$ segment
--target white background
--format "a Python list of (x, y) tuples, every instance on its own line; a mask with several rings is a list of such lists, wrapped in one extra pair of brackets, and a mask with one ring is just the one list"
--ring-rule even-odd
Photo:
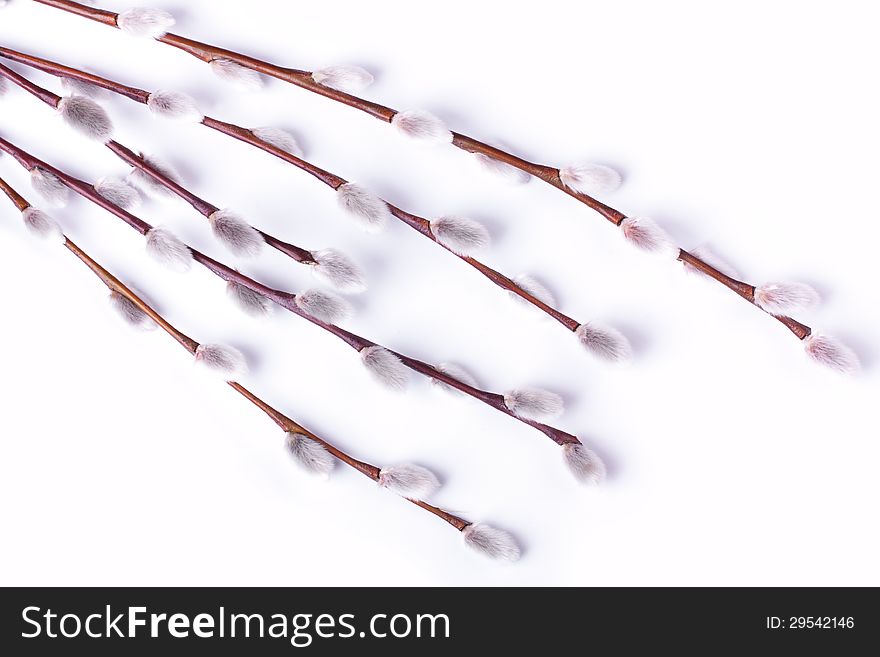
[[(242, 212), (258, 227), (311, 249), (335, 245), (360, 261), (372, 285), (347, 328), (429, 362), (458, 361), (492, 391), (530, 383), (562, 392), (569, 408), (558, 425), (582, 437), (607, 459), (610, 479), (600, 491), (583, 489), (567, 474), (556, 446), (530, 428), (477, 403), (443, 394), (418, 378), (404, 395), (379, 389), (344, 344), (286, 312), (260, 322), (243, 316), (226, 300), (221, 282), (200, 268), (182, 277), (151, 264), (136, 233), (81, 199), (54, 213), (73, 239), (150, 298), (173, 323), (199, 341), (232, 343), (250, 356), (254, 370), (244, 382), (255, 392), (349, 452), (379, 465), (408, 459), (434, 468), (445, 482), (436, 503), (509, 530), (523, 542), (524, 557), (516, 566), (496, 565), (464, 549), (455, 530), (340, 466), (329, 483), (312, 480), (294, 469), (275, 425), (227, 387), (194, 371), (187, 354), (160, 332), (134, 334), (109, 313), (102, 285), (67, 253), (29, 240), (10, 205), (0, 205), (0, 272), (3, 306), (0, 581), (4, 584), (179, 585), (878, 585), (878, 347), (878, 179), (877, 10), (870, 3), (740, 2), (728, 7), (706, 2), (425, 3), (191, 1), (158, 3), (178, 16), (178, 32), (299, 68), (354, 62), (373, 70), (378, 81), (365, 95), (395, 108), (429, 108), (461, 132), (507, 144), (528, 158), (559, 165), (585, 158), (619, 167), (626, 185), (607, 200), (627, 212), (654, 216), (687, 248), (708, 242), (752, 282), (793, 279), (816, 285), (826, 302), (800, 319), (855, 346), (866, 370), (850, 380), (811, 365), (791, 333), (720, 287), (634, 251), (596, 214), (540, 182), (512, 188), (482, 172), (458, 149), (420, 149), (377, 120), (275, 80), (259, 93), (236, 92), (193, 57), (24, 0), (15, 0), (0, 13), (0, 38), (6, 45), (95, 70), (139, 87), (188, 90), (210, 115), (247, 126), (276, 125), (295, 132), (312, 160), (424, 216), (460, 213), (486, 222), (496, 239), (482, 260), (508, 274), (531, 272), (557, 293), (561, 310), (580, 320), (601, 319), (626, 331), (637, 349), (634, 364), (621, 370), (592, 361), (560, 326), (511, 300), (471, 269), (398, 223), (379, 236), (364, 235), (337, 208), (331, 191), (291, 167), (202, 127), (164, 123), (122, 97), (107, 101), (121, 143), (172, 160), (198, 195)], [(126, 171), (109, 151), (72, 134), (49, 109), (15, 89), (0, 104), (2, 135), (86, 180)], [(192, 245), (233, 264), (188, 205), (151, 201), (138, 212), (152, 223), (170, 225)], [(316, 283), (305, 269), (269, 249), (257, 262), (233, 263), (262, 280), (293, 292)], [(31, 196), (24, 172), (5, 156), (0, 174)], [(57, 91), (55, 80), (26, 72)]]

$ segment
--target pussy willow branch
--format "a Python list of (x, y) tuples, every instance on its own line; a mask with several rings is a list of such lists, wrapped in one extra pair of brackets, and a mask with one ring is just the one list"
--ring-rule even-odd
[[(336, 336), (358, 352), (366, 348), (380, 345), (333, 324), (325, 323), (302, 310), (295, 301), (297, 295), (271, 288), (258, 282), (187, 245), (194, 260), (223, 280), (241, 285), (257, 293)], [(552, 426), (516, 415), (506, 406), (503, 395), (482, 390), (464, 383), (429, 364), (389, 349), (405, 365), (411, 370), (441, 382), (466, 394), (503, 413), (538, 430), (559, 445), (580, 444), (580, 440), (575, 436)], [(148, 223), (105, 199), (90, 185), (50, 165), (4, 139), (0, 137), (0, 149), (10, 155), (23, 167), (28, 170), (38, 167), (55, 175), (70, 189), (113, 214), (141, 234), (146, 235), (153, 227)]]
[(30, 203), (10, 185), (3, 179), (0, 178), (0, 189), (16, 207), (20, 212), (24, 212), (27, 208), (32, 207)]
[[(269, 404), (239, 383), (234, 381), (227, 381), (228, 385), (261, 410), (285, 432), (291, 432), (304, 435), (319, 444), (338, 460), (378, 483), (380, 476), (380, 468), (351, 456), (323, 438), (317, 435)], [(193, 355), (200, 344), (174, 327), (126, 286), (104, 269), (71, 241), (65, 237), (65, 246), (83, 262), (113, 291), (128, 299)], [(462, 518), (422, 501), (405, 498), (409, 501), (441, 518), (460, 531), (472, 523)]]
[[(391, 214), (404, 223), (477, 270), (497, 286), (516, 295), (537, 308), (573, 332), (577, 330), (581, 323), (557, 310), (523, 289), (513, 280), (472, 257), (458, 254), (439, 242), (431, 230), (429, 220), (406, 211), (390, 203), (385, 202)], [(258, 148), (300, 169), (335, 190), (349, 181), (260, 139), (251, 130), (206, 116), (201, 121), (202, 125)], [(106, 89), (147, 106), (150, 92), (118, 83), (112, 80), (54, 62), (6, 48), (0, 46), (0, 56), (63, 78), (73, 78)]]
[[(92, 271), (109, 289), (127, 299), (143, 312), (171, 337), (191, 354), (195, 355), (200, 344), (173, 326), (142, 299), (104, 268), (73, 242), (65, 236), (63, 245)], [(378, 483), (380, 477), (380, 468), (366, 462), (356, 459), (310, 431), (263, 400), (242, 385), (234, 381), (227, 381), (228, 385), (261, 410), (285, 432), (291, 432), (304, 435), (319, 444), (337, 459)], [(460, 517), (420, 500), (405, 498), (414, 504), (430, 512), (461, 531), (472, 523)], [(0, 177), (0, 188), (22, 212), (30, 206), (28, 202)]]
[[(220, 208), (200, 198), (178, 183), (149, 165), (144, 158), (112, 139), (105, 145), (122, 160), (137, 169), (145, 173), (189, 203), (195, 210), (207, 218), (217, 212)], [(318, 264), (311, 251), (279, 239), (259, 229), (255, 228), (267, 244), (302, 264)]]
[[(207, 218), (221, 209), (193, 194), (173, 180), (151, 168), (144, 159), (114, 140), (110, 140), (105, 145), (123, 161), (153, 177), (187, 202), (198, 212)], [(62, 99), (60, 96), (35, 84), (4, 65), (0, 64), (0, 74), (21, 87), (51, 107), (57, 108)], [(279, 239), (259, 229), (256, 229), (267, 244), (302, 264), (317, 264), (310, 251)]]
[[(278, 66), (243, 54), (170, 33), (156, 39), (177, 48), (205, 62), (210, 62), (216, 59), (227, 59), (247, 68), (284, 81), (357, 109), (389, 124), (399, 111), (320, 84), (313, 80), (311, 72)], [(558, 168), (531, 162), (466, 135), (452, 131), (452, 144), (467, 152), (481, 154), (520, 170), (549, 184), (594, 210), (617, 227), (628, 216), (587, 194), (571, 189), (562, 182)], [(764, 312), (755, 302), (755, 286), (738, 280), (727, 275), (683, 249), (679, 249), (677, 259), (709, 276)], [(35, 0), (41, 3), (117, 28), (117, 13), (86, 6), (70, 0)], [(801, 341), (812, 333), (809, 327), (791, 318), (769, 314), (782, 323)]]

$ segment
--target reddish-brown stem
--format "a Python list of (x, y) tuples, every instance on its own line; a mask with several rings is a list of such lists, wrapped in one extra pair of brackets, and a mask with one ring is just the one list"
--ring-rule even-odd
[[(326, 323), (305, 312), (296, 304), (296, 295), (271, 288), (256, 281), (212, 258), (188, 246), (194, 260), (225, 281), (241, 285), (271, 300), (277, 304), (331, 333), (359, 352), (368, 347), (379, 345), (333, 324)], [(522, 418), (510, 412), (504, 404), (502, 396), (477, 389), (467, 385), (427, 364), (393, 351), (407, 367), (421, 374), (439, 380), (500, 411), (536, 429), (560, 445), (579, 442), (575, 436), (544, 424)], [(98, 204), (143, 234), (151, 230), (152, 226), (123, 209), (108, 202), (89, 185), (32, 156), (0, 137), (0, 148), (10, 154), (27, 169), (37, 166), (55, 175), (66, 185), (89, 200)]]
[(115, 205), (96, 192), (93, 186), (68, 174), (63, 172), (39, 159), (0, 137), (0, 149), (12, 156), (20, 165), (28, 170), (38, 168), (57, 176), (67, 187), (123, 220), (131, 227), (143, 235), (153, 229), (151, 225)]
[[(236, 382), (227, 382), (230, 386), (259, 408), (285, 432), (301, 434), (322, 445), (331, 455), (374, 481), (379, 481), (381, 469), (376, 466), (357, 459), (340, 450), (333, 445), (274, 408), (240, 384)], [(471, 523), (438, 507), (419, 500), (405, 498), (411, 502), (445, 521), (460, 531), (464, 530)]]
[(301, 425), (271, 406), (238, 383), (229, 381), (230, 386), (259, 408), (279, 426), (284, 432), (302, 434), (319, 443), (334, 457), (367, 476), (375, 481), (379, 479), (380, 468), (362, 461), (355, 459), (306, 429)]
[[(438, 241), (431, 230), (429, 221), (393, 205), (387, 202), (390, 213), (401, 221), (476, 269), (496, 285), (528, 302), (554, 319), (571, 331), (575, 331), (580, 323), (533, 296), (508, 277), (472, 257), (459, 255)], [(335, 190), (348, 181), (305, 160), (261, 140), (249, 129), (209, 117), (204, 117), (202, 125), (260, 149), (300, 169)], [(178, 185), (147, 168), (141, 159), (129, 151), (130, 155), (126, 161), (140, 168), (192, 204), (202, 214), (214, 207), (202, 201)], [(6, 49), (0, 49), (0, 56), (6, 57), (11, 52), (10, 58), (55, 75), (61, 75), (61, 69), (72, 70), (52, 62)], [(90, 74), (83, 73), (79, 78), (114, 92), (123, 86), (113, 81)], [(268, 243), (297, 260), (296, 247), (264, 234)], [(138, 94), (123, 94), (145, 104), (149, 93), (137, 90)], [(107, 146), (123, 157), (115, 148), (119, 145), (112, 142)]]
[[(206, 44), (174, 34), (169, 33), (157, 40), (177, 48), (205, 62), (210, 62), (217, 59), (227, 59), (265, 75), (283, 80), (356, 108), (384, 121), (390, 121), (396, 111), (378, 104), (364, 100), (352, 95), (326, 87), (315, 82), (308, 71), (281, 67), (235, 52)], [(53, 7), (117, 28), (117, 13), (91, 7), (67, 0), (37, 0), (37, 2)]]
[(23, 212), (30, 207), (30, 203), (10, 185), (5, 180), (0, 177), (0, 191), (2, 191), (17, 208), (19, 211)]
[[(747, 301), (760, 309), (755, 302), (755, 287), (749, 284), (732, 278), (681, 248), (677, 259), (726, 286)], [(771, 315), (781, 322), (796, 336), (802, 340), (809, 336), (812, 332), (811, 328), (787, 316), (781, 316)]]
[(456, 515), (450, 513), (421, 500), (409, 499), (410, 502), (432, 513), (438, 517), (444, 520), (461, 532), (472, 523)]
[(401, 221), (466, 263), (474, 268), (499, 287), (516, 295), (545, 313), (571, 331), (576, 331), (580, 325), (578, 321), (564, 314), (535, 297), (518, 285), (511, 279), (474, 258), (458, 254), (441, 243), (431, 231), (430, 223), (427, 219), (414, 215), (388, 203), (389, 211)]
[(258, 138), (251, 130), (209, 117), (204, 117), (202, 124), (214, 130), (254, 146), (291, 164), (311, 175), (329, 187), (336, 189), (347, 182), (345, 179), (318, 167), (309, 162)]
[(203, 216), (208, 217), (220, 209), (190, 192), (178, 183), (147, 164), (142, 157), (116, 141), (112, 140), (105, 145), (118, 157), (131, 166), (143, 172), (184, 200)]
[(720, 282), (738, 294), (749, 302), (754, 304), (754, 299), (755, 287), (749, 284), (735, 279), (723, 273), (708, 265), (698, 258), (681, 249), (677, 259), (710, 277)]
[(452, 132), (453, 138), (452, 145), (471, 153), (481, 154), (516, 168), (544, 181), (571, 196), (596, 211), (606, 219), (618, 227), (626, 217), (625, 214), (588, 195), (576, 191), (566, 186), (561, 180), (558, 168), (534, 163), (460, 133)]
[(7, 48), (0, 46), (0, 56), (12, 61), (47, 72), (60, 78), (74, 79), (103, 88), (143, 104), (147, 104), (151, 92), (118, 83), (83, 71)]
[(169, 33), (156, 40), (177, 48), (205, 62), (210, 62), (220, 59), (227, 59), (259, 73), (285, 81), (336, 101), (353, 107), (383, 121), (389, 122), (397, 112), (390, 108), (320, 84), (314, 81), (311, 72), (297, 69), (281, 67), (240, 53), (203, 43), (171, 33)]
[(177, 329), (169, 323), (142, 299), (100, 265), (68, 238), (65, 238), (65, 246), (95, 273), (111, 291), (125, 297), (143, 312), (170, 336), (194, 356), (200, 344)]
[(6, 66), (0, 63), (0, 76), (5, 77), (52, 108), (57, 108), (61, 97), (37, 85)]
[[(230, 386), (259, 408), (285, 432), (301, 434), (322, 445), (331, 455), (374, 481), (379, 480), (381, 470), (376, 466), (357, 459), (340, 450), (333, 445), (274, 408), (237, 382), (227, 382)], [(471, 523), (440, 508), (419, 500), (404, 498), (445, 521), (460, 531), (464, 530)]]
[(482, 390), (467, 384), (426, 363), (396, 352), (392, 352), (409, 368), (427, 377), (435, 379), (476, 399), (493, 408), (534, 428), (543, 433), (560, 446), (568, 444), (580, 443), (579, 439), (575, 436), (554, 427), (518, 416), (506, 407), (503, 395)]
[[(263, 74), (283, 80), (364, 112), (383, 121), (390, 122), (399, 111), (316, 83), (309, 72), (282, 67), (228, 50), (169, 33), (158, 40), (182, 50), (208, 63), (217, 58), (225, 58)], [(620, 225), (627, 215), (586, 194), (571, 189), (562, 182), (558, 168), (534, 163), (463, 134), (452, 132), (454, 146), (467, 152), (481, 154), (525, 172), (553, 186), (594, 210), (616, 226)], [(36, 0), (106, 24), (115, 25), (115, 20), (108, 22), (105, 11), (92, 9), (67, 0)], [(734, 282), (709, 264), (682, 250), (680, 260), (689, 264), (700, 263), (699, 269), (732, 291), (745, 298), (738, 286), (728, 284)], [(811, 329), (789, 317), (772, 315), (801, 340), (811, 333)], [(526, 296), (520, 295), (528, 301), (533, 302)]]
[[(109, 141), (106, 146), (122, 160), (148, 175), (160, 184), (180, 197), (206, 218), (210, 218), (219, 208), (197, 196), (175, 181), (149, 165), (143, 156), (137, 154), (115, 141)], [(307, 264), (315, 264), (311, 251), (284, 241), (269, 234), (258, 230), (266, 243), (300, 263)]]
[(63, 0), (35, 0), (42, 4), (60, 9), (110, 26), (117, 27), (117, 13), (89, 6), (75, 2), (67, 2)]

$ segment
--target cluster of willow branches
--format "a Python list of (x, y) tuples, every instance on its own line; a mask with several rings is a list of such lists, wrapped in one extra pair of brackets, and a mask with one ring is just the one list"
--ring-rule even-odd
[(236, 380), (247, 372), (244, 355), (228, 345), (199, 343), (173, 326), (139, 296), (115, 277), (66, 236), (57, 222), (45, 213), (34, 207), (16, 190), (0, 177), (0, 189), (20, 212), (25, 228), (36, 237), (57, 241), (93, 272), (109, 291), (109, 300), (114, 310), (130, 325), (140, 328), (153, 328), (157, 326), (191, 354), (195, 363), (219, 375), (234, 390), (262, 411), (284, 431), (286, 445), (291, 455), (302, 468), (312, 473), (325, 476), (329, 474), (337, 461), (354, 469), (376, 482), (379, 486), (397, 494), (448, 523), (462, 534), (466, 545), (493, 558), (513, 561), (519, 557), (519, 548), (508, 532), (480, 523), (472, 523), (423, 500), (439, 487), (439, 480), (429, 469), (413, 464), (405, 463), (379, 467), (355, 458), (313, 433), (260, 398)]
[[(147, 255), (169, 268), (183, 273), (198, 263), (223, 281), (230, 297), (245, 311), (259, 316), (278, 306), (336, 337), (357, 352), (362, 363), (378, 382), (395, 389), (403, 388), (414, 371), (446, 390), (466, 395), (540, 432), (560, 448), (565, 463), (579, 481), (597, 484), (606, 474), (601, 459), (575, 436), (545, 422), (562, 414), (561, 396), (529, 386), (500, 393), (480, 389), (472, 375), (456, 365), (425, 363), (340, 327), (352, 312), (346, 300), (319, 288), (293, 292), (272, 288), (185, 244), (166, 227), (152, 225), (134, 214), (143, 194), (167, 194), (179, 197), (207, 221), (213, 234), (235, 257), (256, 258), (267, 245), (307, 267), (343, 293), (365, 290), (364, 274), (352, 260), (335, 249), (309, 250), (265, 232), (235, 212), (209, 202), (188, 187), (174, 168), (155, 156), (145, 155), (113, 139), (113, 120), (95, 99), (105, 90), (145, 105), (157, 117), (189, 121), (265, 152), (306, 173), (332, 191), (338, 203), (369, 232), (396, 218), (473, 268), (498, 287), (558, 321), (592, 354), (607, 361), (623, 361), (631, 356), (629, 343), (621, 333), (596, 321), (582, 322), (560, 312), (549, 290), (529, 276), (507, 277), (474, 257), (491, 241), (488, 231), (474, 220), (455, 216), (425, 218), (394, 205), (360, 185), (307, 160), (292, 135), (273, 127), (247, 128), (205, 115), (192, 97), (177, 91), (145, 90), (57, 62), (0, 46), (0, 58), (54, 75), (66, 92), (60, 95), (38, 85), (11, 67), (0, 64), (0, 93), (11, 82), (59, 114), (70, 127), (104, 145), (132, 169), (127, 177), (83, 181), (1, 137), (0, 148), (29, 172), (34, 190), (54, 207), (62, 207), (73, 192), (121, 220), (144, 238)], [(793, 312), (815, 305), (819, 296), (805, 284), (772, 282), (755, 286), (737, 279), (725, 265), (706, 252), (685, 251), (651, 219), (626, 215), (594, 197), (620, 185), (620, 175), (607, 167), (586, 162), (559, 168), (532, 163), (489, 144), (451, 130), (436, 116), (421, 110), (399, 111), (353, 95), (372, 81), (372, 75), (357, 67), (332, 66), (314, 72), (287, 68), (170, 33), (174, 18), (163, 10), (136, 8), (117, 13), (66, 0), (35, 1), (175, 47), (205, 61), (217, 75), (246, 87), (260, 87), (263, 76), (275, 77), (383, 120), (411, 139), (437, 144), (451, 144), (473, 155), (485, 168), (516, 184), (536, 177), (587, 206), (619, 228), (624, 239), (639, 249), (679, 260), (687, 269), (707, 276), (782, 323), (802, 343), (809, 358), (845, 373), (858, 369), (857, 356), (839, 342), (790, 317)], [(463, 533), (467, 544), (493, 557), (515, 560), (520, 552), (510, 535), (488, 526), (471, 524), (424, 501), (440, 484), (429, 470), (410, 464), (381, 468), (356, 460), (277, 411), (237, 382), (247, 373), (242, 355), (228, 346), (199, 344), (178, 330), (65, 236), (59, 225), (0, 178), (0, 187), (20, 212), (25, 226), (35, 236), (56, 238), (105, 284), (114, 308), (133, 326), (158, 326), (192, 354), (196, 362), (221, 373), (230, 386), (262, 410), (286, 432), (289, 451), (306, 470), (326, 475), (336, 459), (443, 519)]]
[[(363, 363), (379, 381), (395, 389), (405, 385), (409, 370), (422, 374), (443, 389), (468, 395), (540, 431), (561, 447), (565, 461), (577, 477), (585, 482), (599, 482), (605, 473), (601, 460), (574, 436), (540, 421), (558, 415), (563, 408), (560, 396), (534, 388), (515, 389), (502, 394), (482, 390), (465, 370), (448, 364), (435, 367), (376, 344), (335, 325), (347, 315), (348, 305), (341, 299), (317, 289), (296, 294), (274, 290), (185, 245), (167, 229), (153, 226), (131, 213), (140, 197), (131, 183), (138, 183), (147, 192), (162, 191), (179, 195), (208, 220), (215, 235), (234, 253), (244, 256), (255, 256), (263, 242), (285, 245), (282, 253), (298, 249), (254, 228), (238, 216), (217, 208), (183, 186), (176, 172), (154, 158), (141, 156), (111, 138), (113, 121), (97, 103), (82, 95), (59, 96), (1, 64), (0, 74), (58, 112), (72, 128), (101, 142), (133, 168), (129, 179), (104, 179), (89, 184), (42, 160), (4, 138), (0, 138), (0, 149), (29, 172), (33, 188), (52, 206), (63, 207), (72, 191), (117, 217), (144, 237), (148, 255), (176, 271), (185, 271), (197, 262), (226, 282), (231, 297), (248, 312), (265, 312), (270, 305), (284, 308), (335, 335), (359, 353)], [(410, 464), (383, 469), (356, 466), (377, 481), (447, 520), (463, 532), (466, 544), (494, 557), (511, 560), (519, 554), (515, 543), (505, 532), (483, 525), (473, 525), (430, 506), (423, 498), (436, 488), (436, 478), (427, 471)], [(241, 354), (220, 345), (199, 346), (157, 318), (131, 291), (113, 283), (111, 298), (114, 308), (136, 327), (158, 324), (195, 355), (197, 361), (219, 371), (233, 383), (247, 372)], [(60, 237), (63, 243), (83, 259), (80, 251), (63, 234), (55, 221), (23, 200), (21, 196), (4, 183), (4, 188), (19, 208), (26, 227), (33, 233), (46, 238)], [(328, 459), (320, 456), (329, 449), (327, 443), (297, 432), (288, 442), (293, 455), (309, 471), (325, 472)], [(349, 460), (330, 450), (331, 455), (351, 464)]]

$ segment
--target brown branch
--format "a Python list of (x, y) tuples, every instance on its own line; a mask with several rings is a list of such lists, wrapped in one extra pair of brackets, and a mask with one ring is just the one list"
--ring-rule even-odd
[[(147, 103), (150, 93), (144, 90), (114, 82), (83, 71), (7, 48), (0, 46), (0, 54), (4, 58), (51, 74), (60, 78), (73, 79), (100, 87), (143, 104)], [(51, 66), (51, 70), (47, 67)]]
[[(228, 59), (240, 65), (271, 77), (277, 78), (359, 110), (386, 122), (390, 122), (399, 111), (316, 83), (312, 78), (310, 72), (282, 67), (248, 56), (174, 34), (169, 33), (156, 40), (177, 48), (205, 62), (220, 58)], [(481, 154), (520, 170), (549, 184), (589, 207), (616, 226), (620, 225), (627, 215), (586, 194), (571, 189), (562, 182), (558, 168), (531, 162), (466, 135), (452, 131), (453, 145), (466, 152)], [(742, 283), (728, 277), (710, 265), (682, 249), (677, 257), (679, 261), (695, 266), (699, 263), (698, 269), (763, 311), (754, 301), (741, 293), (739, 288)], [(114, 13), (91, 8), (68, 0), (36, 0), (42, 3), (109, 25), (116, 26)], [(811, 328), (791, 318), (766, 313), (778, 320), (800, 339), (810, 335)], [(534, 299), (520, 295), (532, 304)]]
[[(726, 286), (747, 301), (760, 309), (755, 302), (755, 287), (726, 275), (685, 250), (681, 249), (678, 258), (683, 263), (690, 266)], [(811, 328), (787, 316), (770, 315), (781, 321), (795, 336), (802, 340), (811, 334)]]
[[(202, 199), (159, 171), (150, 166), (142, 156), (138, 155), (115, 140), (110, 140), (105, 145), (123, 161), (145, 173), (180, 197), (198, 212), (208, 218), (220, 208)], [(33, 83), (0, 63), (0, 75), (9, 79), (51, 107), (57, 107), (61, 99), (60, 96)], [(311, 251), (280, 239), (259, 229), (255, 229), (270, 246), (290, 257), (300, 264), (316, 264)]]
[[(318, 443), (338, 460), (360, 472), (374, 481), (379, 481), (381, 468), (357, 459), (344, 452), (331, 443), (310, 431), (257, 396), (238, 382), (228, 380), (227, 384), (262, 411), (284, 431), (302, 434)], [(148, 316), (168, 334), (192, 354), (196, 353), (199, 343), (185, 335), (168, 322), (142, 299), (101, 266), (69, 239), (65, 237), (65, 246), (94, 272), (110, 290), (126, 298)], [(408, 500), (439, 517), (460, 531), (472, 523), (439, 508), (417, 500)]]
[[(473, 267), (497, 286), (516, 295), (554, 319), (574, 333), (581, 323), (550, 306), (523, 289), (508, 277), (472, 257), (459, 255), (439, 242), (430, 229), (430, 222), (426, 219), (408, 212), (386, 201), (391, 214), (456, 257)], [(348, 181), (305, 160), (261, 140), (250, 130), (237, 125), (205, 116), (201, 123), (207, 127), (264, 151), (300, 169), (335, 190)], [(75, 70), (77, 79), (125, 96), (146, 105), (151, 92), (128, 87), (106, 78), (67, 67), (51, 61), (5, 48), (0, 48), (0, 56), (35, 68), (59, 77), (69, 77)]]
[[(65, 235), (64, 246), (92, 271), (107, 287), (110, 291), (124, 297), (144, 313), (171, 337), (191, 354), (195, 354), (200, 344), (172, 325), (140, 297), (69, 239)], [(237, 382), (229, 381), (228, 385), (261, 410), (284, 431), (302, 434), (318, 443), (337, 459), (375, 481), (379, 481), (381, 469), (366, 462), (356, 459), (310, 431), (263, 400)], [(407, 500), (431, 513), (461, 531), (472, 523), (460, 517), (420, 500), (409, 499)], [(0, 188), (21, 211), (31, 205), (4, 180), (0, 177)]]
[(60, 171), (1, 137), (0, 138), (0, 149), (10, 155), (24, 168), (29, 171), (35, 168), (42, 169), (57, 176), (67, 187), (120, 218), (143, 236), (153, 228), (150, 224), (116, 206), (95, 191), (93, 186), (73, 176)]
[(47, 0), (35, 0), (42, 4), (61, 9), (66, 11), (113, 27), (117, 26), (116, 19), (118, 14), (110, 11), (96, 8), (74, 2), (70, 2)]
[(124, 297), (130, 301), (191, 354), (195, 355), (198, 348), (199, 343), (175, 328), (144, 301), (94, 260), (68, 238), (65, 237), (64, 245), (96, 274), (110, 290)]
[[(380, 345), (335, 325), (324, 322), (303, 311), (296, 303), (296, 295), (269, 287), (252, 279), (216, 260), (188, 246), (194, 260), (225, 281), (241, 285), (271, 300), (277, 304), (336, 336), (358, 352), (365, 348)], [(554, 427), (518, 416), (508, 409), (501, 395), (488, 392), (464, 383), (426, 363), (392, 351), (411, 370), (442, 382), (539, 431), (559, 445), (581, 443), (577, 437)], [(26, 168), (39, 167), (55, 175), (66, 185), (88, 200), (101, 206), (143, 234), (151, 230), (152, 226), (129, 212), (108, 202), (89, 185), (42, 161), (0, 137), (0, 149), (11, 155)]]
[(379, 479), (380, 468), (354, 458), (343, 452), (330, 443), (309, 431), (301, 425), (268, 404), (237, 382), (231, 381), (229, 385), (259, 408), (277, 424), (283, 431), (297, 433), (305, 435), (319, 443), (336, 458), (375, 481)]
[[(111, 140), (105, 145), (116, 155), (125, 162), (148, 175), (157, 182), (177, 195), (189, 204), (195, 210), (207, 218), (219, 210), (218, 207), (199, 197), (172, 179), (149, 165), (144, 157), (135, 153), (115, 140)], [(254, 229), (258, 231), (267, 244), (301, 264), (317, 264), (311, 251), (275, 237), (259, 229)]]
[(61, 97), (39, 86), (3, 64), (0, 64), (0, 74), (43, 102), (53, 108), (57, 108), (60, 101)]
[(27, 208), (31, 207), (30, 203), (10, 185), (5, 180), (0, 177), (0, 189), (16, 207), (20, 212), (24, 212)]
[(142, 156), (138, 155), (118, 142), (112, 140), (106, 143), (109, 150), (119, 157), (122, 161), (143, 172), (180, 197), (206, 218), (210, 216), (220, 208), (204, 200), (190, 192), (175, 181), (147, 164)]

